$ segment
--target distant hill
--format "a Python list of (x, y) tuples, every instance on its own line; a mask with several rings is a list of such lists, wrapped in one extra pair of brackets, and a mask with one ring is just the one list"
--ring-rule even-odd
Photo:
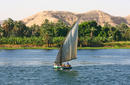
[(104, 24), (104, 23), (108, 22), (110, 24), (114, 26), (121, 23), (125, 23), (128, 24), (125, 18), (121, 17), (116, 17), (106, 13), (99, 10), (93, 10), (95, 11), (91, 11), (86, 13), (78, 14), (81, 16), (81, 20), (82, 22), (85, 21), (94, 20), (99, 24), (103, 26)]
[(77, 19), (77, 18), (76, 14), (70, 12), (58, 11), (45, 11), (37, 13), (36, 14), (26, 18), (22, 20), (27, 26), (30, 26), (34, 24), (41, 25), (44, 21), (46, 19), (50, 20), (48, 21), (57, 22), (59, 20), (61, 20), (67, 23), (68, 24), (73, 24), (73, 21), (74, 23)]
[(37, 13), (22, 20), (27, 26), (32, 26), (30, 25), (36, 24), (40, 26), (44, 21), (46, 19), (50, 20), (48, 21), (57, 22), (59, 20), (61, 20), (66, 23), (70, 25), (71, 25), (77, 20), (78, 16), (81, 16), (80, 22), (88, 21), (90, 20), (94, 20), (99, 24), (103, 26), (105, 22), (107, 22), (112, 25), (114, 26), (121, 23), (127, 23), (125, 24), (130, 25), (130, 16), (124, 17), (119, 17), (113, 16), (107, 13), (103, 12), (99, 10), (92, 10), (94, 11), (90, 11), (85, 13), (80, 13), (78, 14), (70, 12), (64, 11), (44, 11)]

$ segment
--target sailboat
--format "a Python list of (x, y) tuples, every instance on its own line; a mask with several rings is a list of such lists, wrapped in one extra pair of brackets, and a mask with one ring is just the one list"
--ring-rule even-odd
[(71, 65), (67, 66), (63, 66), (61, 65), (65, 62), (67, 62), (77, 58), (77, 51), (78, 37), (78, 29), (79, 19), (78, 19), (72, 28), (69, 32), (64, 42), (60, 48), (55, 61), (54, 64), (54, 69), (71, 69), (72, 68)]

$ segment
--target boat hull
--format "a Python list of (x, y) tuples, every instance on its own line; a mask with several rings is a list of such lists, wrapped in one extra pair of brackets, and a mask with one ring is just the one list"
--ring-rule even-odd
[(58, 66), (54, 66), (54, 69), (58, 69), (62, 70), (67, 69), (72, 69), (72, 67), (64, 67)]

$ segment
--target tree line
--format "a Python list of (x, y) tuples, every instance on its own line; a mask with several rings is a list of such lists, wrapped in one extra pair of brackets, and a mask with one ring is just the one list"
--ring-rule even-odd
[[(46, 19), (41, 26), (35, 25), (30, 26), (32, 27), (28, 27), (21, 21), (15, 21), (10, 18), (9, 19), (4, 21), (0, 26), (0, 44), (16, 44), (21, 45), (25, 44), (40, 45), (45, 45), (49, 47), (52, 46), (60, 46), (63, 42), (67, 34), (72, 27), (73, 26), (70, 26), (61, 21), (59, 21), (56, 23), (50, 22), (50, 21)], [(123, 23), (116, 26), (112, 26), (108, 23), (105, 23), (104, 26), (101, 26), (96, 23), (96, 21), (90, 21), (86, 22), (81, 22), (83, 23), (79, 24), (79, 28), (78, 31), (79, 31), (78, 35), (79, 37), (78, 42), (78, 46), (82, 47), (85, 46), (103, 46), (103, 43), (107, 42), (122, 41), (130, 41), (130, 27)]]

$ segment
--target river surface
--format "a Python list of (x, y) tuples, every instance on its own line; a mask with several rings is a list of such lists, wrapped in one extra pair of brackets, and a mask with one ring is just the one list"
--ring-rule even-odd
[(48, 50), (28, 49), (21, 49), (19, 50), (0, 50), (0, 85), (130, 85), (130, 49), (109, 49), (83, 50), (78, 50), (77, 55), (77, 59), (73, 60), (70, 62), (73, 68), (70, 70), (58, 71), (53, 69), (53, 63), (55, 60), (58, 50)]

